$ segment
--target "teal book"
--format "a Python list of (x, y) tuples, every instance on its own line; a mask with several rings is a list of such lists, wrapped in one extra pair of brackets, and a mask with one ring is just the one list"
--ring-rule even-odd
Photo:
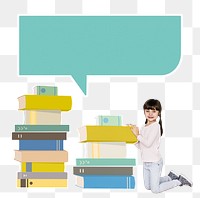
[(34, 94), (39, 95), (44, 95), (53, 96), (57, 96), (58, 94), (58, 88), (54, 86), (38, 86), (34, 87)]
[(34, 132), (38, 131), (42, 132), (49, 131), (47, 132), (52, 131), (62, 131), (66, 132), (69, 131), (69, 125), (15, 125), (15, 131), (17, 132), (21, 131), (19, 132), (28, 131), (36, 131)]
[(132, 158), (131, 159), (129, 158), (77, 158), (76, 161), (76, 166), (135, 166), (136, 164), (136, 159)]
[(100, 115), (102, 116), (98, 116), (98, 125), (105, 126), (121, 126), (122, 124), (122, 120), (121, 116), (104, 116)]

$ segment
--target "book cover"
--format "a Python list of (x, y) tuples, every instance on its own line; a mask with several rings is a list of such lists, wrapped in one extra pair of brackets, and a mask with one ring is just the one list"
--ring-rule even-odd
[(52, 96), (57, 96), (58, 94), (58, 88), (54, 86), (35, 86), (33, 90), (34, 90), (34, 94), (39, 95), (46, 95), (50, 96), (54, 95)]
[(55, 162), (22, 162), (21, 165), (21, 171), (24, 172), (64, 172), (65, 166), (64, 167), (64, 162), (59, 162), (61, 163)]
[(82, 176), (89, 175), (133, 175), (133, 167), (103, 167), (99, 166), (91, 167), (79, 167), (75, 166), (77, 167), (73, 167), (73, 174), (76, 175), (84, 175)]
[(49, 124), (53, 125), (57, 125), (61, 124), (61, 111), (53, 110), (25, 110), (24, 113), (24, 124), (27, 125), (49, 125)]
[(63, 140), (19, 140), (19, 150), (63, 150)]
[(13, 132), (12, 135), (12, 140), (66, 140), (67, 138), (67, 133), (65, 132), (59, 133), (61, 132), (45, 132), (47, 133), (42, 132), (38, 133), (40, 132)]
[(65, 172), (18, 172), (17, 177), (19, 179), (67, 179), (68, 177), (67, 173)]
[(68, 160), (68, 152), (64, 150), (62, 151), (31, 151), (23, 150), (25, 151), (19, 150), (15, 150), (15, 155), (14, 159), (17, 161), (22, 162), (67, 162)]
[(134, 176), (118, 176), (100, 175), (87, 175), (83, 176), (76, 176), (76, 185), (83, 188), (109, 188), (130, 189), (134, 189), (135, 187), (135, 180)]
[(122, 120), (121, 116), (110, 116), (108, 115), (106, 116), (101, 115), (97, 117), (97, 124), (103, 126), (121, 126), (122, 124)]
[(28, 187), (26, 188), (31, 187), (67, 187), (67, 179), (17, 179), (17, 187)]
[(87, 158), (125, 158), (127, 153), (127, 149), (126, 144), (125, 142), (87, 142), (83, 144), (83, 156)]
[(72, 97), (70, 96), (55, 96), (37, 95), (24, 95), (18, 98), (19, 104), (19, 110), (52, 110), (67, 111), (71, 110), (72, 106)]
[(84, 126), (80, 128), (79, 127), (80, 141), (83, 142), (120, 142), (133, 143), (137, 142), (137, 138), (136, 137), (128, 126), (105, 126), (87, 125), (89, 126)]
[(51, 125), (53, 124), (49, 125), (29, 125), (22, 124), (18, 125), (15, 125), (15, 129), (16, 133), (18, 131), (22, 132), (23, 131), (32, 131), (36, 132), (45, 131), (43, 132), (56, 131), (54, 132), (59, 131), (63, 131), (68, 132), (69, 130), (69, 125)]
[(107, 158), (77, 158), (76, 161), (76, 166), (136, 166), (136, 159), (134, 158), (111, 158), (113, 159)]

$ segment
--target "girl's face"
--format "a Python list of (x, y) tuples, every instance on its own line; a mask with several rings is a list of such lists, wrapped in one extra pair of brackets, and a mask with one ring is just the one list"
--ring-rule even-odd
[(159, 115), (159, 111), (158, 110), (146, 109), (145, 108), (144, 113), (146, 118), (148, 122), (148, 124), (154, 122), (155, 122)]

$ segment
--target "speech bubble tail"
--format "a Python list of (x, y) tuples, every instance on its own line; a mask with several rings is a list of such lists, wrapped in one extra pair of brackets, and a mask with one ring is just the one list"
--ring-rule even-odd
[(83, 76), (82, 74), (81, 76), (79, 75), (75, 76), (77, 75), (74, 75), (72, 76), (74, 80), (78, 85), (80, 89), (81, 89), (85, 96), (86, 94), (87, 96), (87, 76), (85, 75)]

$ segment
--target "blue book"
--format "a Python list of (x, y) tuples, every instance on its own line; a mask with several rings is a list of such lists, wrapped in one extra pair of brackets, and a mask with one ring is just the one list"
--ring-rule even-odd
[(129, 189), (134, 189), (135, 187), (135, 180), (134, 176), (129, 176), (125, 175), (121, 176), (117, 175), (85, 175), (83, 176), (75, 176), (77, 177), (76, 181), (76, 185), (79, 187), (86, 188), (109, 188)]
[(19, 150), (63, 150), (63, 140), (19, 140)]

